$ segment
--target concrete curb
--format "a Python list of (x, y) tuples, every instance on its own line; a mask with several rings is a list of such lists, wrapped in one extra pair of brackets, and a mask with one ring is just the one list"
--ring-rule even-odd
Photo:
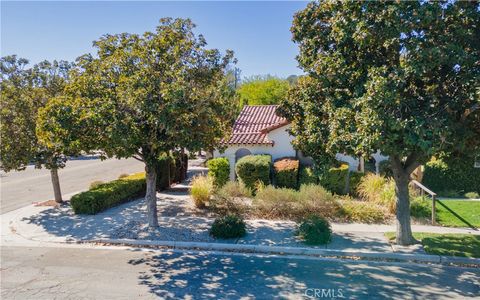
[(480, 267), (480, 259), (463, 257), (449, 257), (436, 255), (420, 254), (396, 253), (368, 252), (322, 249), (294, 247), (271, 246), (244, 244), (210, 243), (202, 242), (186, 242), (164, 241), (144, 240), (122, 239), (95, 239), (93, 240), (85, 240), (80, 242), (93, 243), (98, 243), (139, 247), (156, 247), (189, 250), (199, 250), (227, 252), (272, 254), (291, 255), (297, 255), (317, 257), (350, 258), (359, 258), (367, 260), (382, 260), (406, 262), (412, 262), (442, 264), (464, 265)]

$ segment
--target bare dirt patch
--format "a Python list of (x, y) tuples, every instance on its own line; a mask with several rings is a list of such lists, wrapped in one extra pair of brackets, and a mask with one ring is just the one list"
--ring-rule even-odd
[(36, 206), (44, 206), (59, 207), (60, 204), (58, 203), (54, 200), (46, 200), (48, 201), (38, 202), (34, 202), (33, 205)]

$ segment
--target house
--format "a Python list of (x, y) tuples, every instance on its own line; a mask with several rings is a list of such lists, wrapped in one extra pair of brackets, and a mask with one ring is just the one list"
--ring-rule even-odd
[[(252, 154), (270, 154), (273, 160), (285, 157), (295, 157), (304, 163), (310, 163), (311, 159), (302, 155), (302, 153), (294, 148), (292, 144), (294, 137), (288, 133), (291, 126), (288, 120), (276, 114), (277, 105), (245, 105), (235, 122), (233, 127), (233, 131), (229, 139), (224, 141), (223, 144), (227, 148), (222, 152), (216, 149), (213, 154), (214, 157), (227, 157), (230, 163), (230, 179), (235, 180), (235, 163), (244, 156)], [(341, 154), (337, 154), (337, 159), (347, 162), (352, 170), (357, 170), (362, 162), (360, 159)], [(387, 158), (377, 153), (373, 157), (376, 162), (377, 171), (378, 169), (378, 163)]]

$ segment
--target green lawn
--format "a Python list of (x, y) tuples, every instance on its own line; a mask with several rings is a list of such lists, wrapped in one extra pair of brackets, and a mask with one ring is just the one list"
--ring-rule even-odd
[[(437, 219), (438, 223), (444, 226), (457, 227), (468, 227), (472, 226), (480, 228), (480, 201), (464, 200), (440, 200), (436, 202), (437, 214)], [(443, 207), (444, 204), (447, 208)], [(454, 213), (450, 212), (453, 211)]]
[[(471, 257), (480, 258), (480, 235), (460, 234), (447, 234), (425, 233), (413, 233), (414, 237), (421, 242), (425, 250), (429, 254), (446, 255), (450, 256), (465, 257)], [(384, 234), (388, 239), (392, 240), (396, 237), (394, 232), (388, 232)]]

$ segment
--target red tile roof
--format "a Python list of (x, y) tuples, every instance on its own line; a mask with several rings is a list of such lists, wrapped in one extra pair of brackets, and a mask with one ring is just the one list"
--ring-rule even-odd
[(270, 131), (288, 124), (288, 121), (284, 118), (277, 115), (276, 112), (278, 105), (254, 105), (252, 106), (244, 106), (234, 124), (232, 135), (225, 143), (229, 145), (236, 144), (260, 144), (273, 145), (273, 141), (269, 141), (267, 134)]

